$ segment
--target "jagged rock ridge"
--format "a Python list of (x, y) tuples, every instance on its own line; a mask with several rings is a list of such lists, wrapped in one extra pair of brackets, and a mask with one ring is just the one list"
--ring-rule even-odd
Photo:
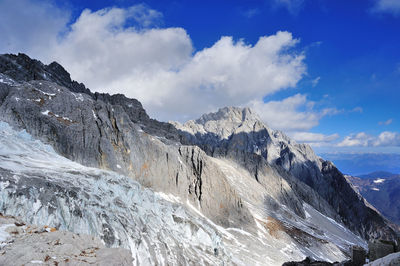
[[(349, 244), (365, 246), (365, 242), (342, 226), (342, 221), (353, 231), (365, 237), (378, 236), (390, 237), (394, 234), (380, 215), (369, 209), (347, 184), (342, 182), (343, 176), (333, 165), (317, 157), (308, 145), (296, 144), (280, 132), (269, 129), (249, 109), (225, 108), (214, 114), (205, 115), (197, 121), (192, 121), (185, 125), (162, 123), (149, 118), (139, 102), (121, 95), (94, 94), (87, 90), (73, 90), (69, 75), (59, 75), (54, 71), (43, 80), (43, 69), (48, 72), (49, 67), (22, 55), (2, 55), (0, 61), (0, 107), (1, 120), (19, 129), (24, 129), (33, 136), (53, 146), (58, 153), (83, 165), (112, 170), (136, 180), (146, 187), (171, 195), (183, 206), (196, 208), (194, 215), (203, 215), (216, 224), (225, 246), (235, 252), (231, 259), (241, 265), (245, 260), (260, 263), (275, 264), (289, 260), (299, 260), (305, 255), (331, 261), (343, 259), (348, 255)], [(93, 234), (105, 235), (106, 229), (97, 227)], [(230, 238), (248, 247), (248, 251), (237, 247)], [(44, 214), (50, 215), (48, 207), (44, 207)], [(17, 203), (24, 194), (13, 198)], [(16, 189), (6, 185), (5, 189)]]
[[(317, 156), (309, 145), (298, 144), (279, 131), (272, 130), (267, 126), (248, 108), (224, 107), (215, 113), (207, 114), (194, 121), (189, 121), (183, 125), (177, 123), (173, 124), (183, 132), (187, 132), (187, 138), (207, 152), (210, 156), (228, 158), (241, 164), (249, 170), (259, 182), (267, 185), (269, 180), (260, 181), (260, 173), (264, 167), (271, 167), (280, 172), (285, 171), (296, 179), (302, 181), (301, 185), (290, 177), (286, 178), (294, 189), (300, 194), (302, 199), (323, 213), (345, 223), (350, 229), (366, 238), (392, 238), (395, 234), (391, 227), (381, 230), (389, 223), (372, 208), (365, 204), (364, 199), (352, 189), (343, 175), (332, 163)], [(308, 188), (299, 188), (304, 184), (317, 193), (316, 200), (308, 196), (310, 192), (304, 193)]]

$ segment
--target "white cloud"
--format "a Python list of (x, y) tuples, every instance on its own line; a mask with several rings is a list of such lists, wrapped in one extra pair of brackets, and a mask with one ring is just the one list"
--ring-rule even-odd
[(262, 120), (266, 121), (271, 128), (287, 131), (303, 131), (308, 130), (317, 125), (322, 117), (335, 114), (339, 111), (333, 108), (327, 108), (320, 111), (314, 110), (315, 102), (309, 101), (305, 95), (297, 94), (280, 101), (270, 101), (265, 103), (260, 100), (254, 100), (248, 105), (251, 107), (258, 113)]
[(375, 141), (374, 140), (373, 146), (400, 146), (400, 134), (396, 132), (392, 132), (386, 131), (384, 132), (382, 132)]
[(361, 133), (350, 135), (351, 136), (346, 136), (343, 141), (339, 142), (337, 146), (341, 147), (350, 146), (369, 146), (369, 144), (373, 139), (373, 137), (363, 132), (359, 132)]
[(303, 143), (307, 143), (313, 146), (317, 146), (330, 145), (331, 143), (339, 138), (339, 136), (336, 132), (336, 134), (327, 135), (318, 133), (304, 132), (294, 132), (289, 135), (293, 138), (298, 142)]
[(380, 125), (390, 125), (393, 121), (393, 119), (389, 119), (385, 121), (381, 121), (377, 123)]
[(56, 45), (59, 34), (66, 30), (66, 25), (69, 19), (69, 13), (62, 10), (54, 6), (50, 1), (28, 0), (0, 0), (0, 34), (1, 38), (0, 45), (0, 53), (14, 53), (23, 52), (31, 54), (39, 54)]
[(375, 0), (375, 3), (372, 10), (373, 12), (384, 13), (389, 13), (395, 16), (396, 16), (400, 15), (400, 1), (398, 0)]
[[(295, 50), (298, 41), (288, 32), (278, 32), (273, 35), (260, 37), (256, 44), (251, 45), (242, 40), (235, 41), (232, 37), (221, 37), (213, 46), (194, 52), (191, 38), (183, 28), (148, 28), (162, 18), (162, 14), (143, 5), (136, 5), (129, 8), (109, 8), (96, 11), (84, 10), (77, 20), (71, 23), (67, 32), (65, 23), (55, 23), (55, 28), (48, 33), (52, 42), (44, 46), (42, 40), (29, 43), (29, 55), (49, 63), (54, 60), (62, 64), (71, 74), (72, 78), (84, 83), (92, 90), (111, 93), (121, 93), (141, 101), (150, 115), (161, 120), (176, 120), (183, 121), (194, 118), (223, 106), (252, 106), (271, 127), (284, 130), (295, 131), (307, 130), (315, 126), (323, 116), (338, 113), (336, 109), (315, 110), (314, 102), (307, 100), (306, 96), (298, 94), (280, 101), (262, 102), (264, 97), (289, 87), (295, 87), (297, 83), (306, 73), (303, 53)], [(26, 10), (45, 7), (24, 0)], [(58, 22), (58, 18), (47, 15), (47, 24)], [(22, 42), (23, 39), (17, 28), (12, 34)], [(60, 12), (53, 5), (51, 10), (44, 9), (44, 13)], [(44, 29), (32, 28), (33, 34)], [(15, 20), (24, 19), (16, 14)], [(57, 35), (63, 31), (62, 37)]]
[(353, 146), (362, 147), (377, 147), (400, 146), (400, 133), (386, 131), (381, 133), (377, 136), (370, 135), (363, 132), (358, 133), (347, 136), (341, 142), (336, 145), (339, 147), (355, 147)]
[(150, 8), (143, 4), (137, 4), (127, 9), (127, 11), (132, 18), (139, 24), (139, 26), (145, 27), (149, 27), (157, 24), (160, 23), (163, 17), (162, 13)]
[(74, 79), (81, 81), (93, 90), (112, 93), (123, 93), (128, 96), (139, 99), (152, 116), (162, 120), (184, 120), (198, 117), (202, 113), (212, 111), (222, 106), (233, 105), (244, 105), (252, 101), (286, 88), (295, 86), (305, 73), (304, 54), (292, 51), (298, 42), (289, 32), (278, 32), (274, 35), (260, 37), (256, 45), (250, 45), (241, 40), (235, 41), (230, 37), (222, 37), (212, 46), (194, 53), (190, 37), (183, 28), (139, 29), (135, 27), (125, 27), (126, 21), (137, 14), (131, 9), (112, 8), (93, 12), (85, 9), (76, 22), (71, 25), (71, 29), (48, 54), (47, 61), (56, 60), (68, 69)]

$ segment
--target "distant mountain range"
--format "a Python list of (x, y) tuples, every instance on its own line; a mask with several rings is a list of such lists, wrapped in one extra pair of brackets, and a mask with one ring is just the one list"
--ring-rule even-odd
[(390, 173), (392, 172), (380, 171), (376, 171), (371, 173), (363, 175), (359, 175), (358, 177), (365, 179), (383, 178), (389, 178), (397, 176), (399, 176), (398, 174)]
[(345, 176), (354, 186), (366, 200), (370, 203), (379, 211), (386, 217), (391, 220), (391, 221), (400, 225), (400, 175), (394, 174), (388, 172), (380, 171), (358, 177), (350, 176)]
[(363, 175), (374, 172), (380, 171), (392, 173), (400, 173), (400, 154), (390, 153), (392, 154), (386, 153), (323, 153), (318, 155), (325, 159), (332, 161), (342, 172), (349, 175), (361, 177)]

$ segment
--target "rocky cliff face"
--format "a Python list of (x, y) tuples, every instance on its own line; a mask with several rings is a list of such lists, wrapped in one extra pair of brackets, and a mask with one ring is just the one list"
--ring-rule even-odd
[[(281, 132), (272, 130), (267, 126), (248, 108), (225, 107), (214, 113), (204, 115), (198, 119), (184, 124), (174, 123), (177, 128), (186, 133), (191, 142), (198, 145), (210, 155), (214, 157), (221, 157), (236, 161), (248, 169), (259, 183), (268, 186), (270, 182), (269, 176), (261, 177), (268, 167), (280, 173), (285, 179), (295, 194), (321, 212), (343, 223), (354, 232), (366, 238), (391, 238), (395, 235), (393, 230), (387, 226), (386, 220), (374, 210), (366, 205), (363, 198), (355, 192), (341, 172), (330, 162), (318, 157), (308, 145), (296, 143)], [(294, 203), (288, 205), (300, 215), (302, 214), (302, 209)], [(287, 198), (293, 199), (293, 195)]]
[(361, 178), (352, 176), (346, 176), (349, 182), (351, 182), (364, 198), (369, 202), (386, 217), (398, 225), (400, 225), (400, 175), (390, 174), (383, 172), (377, 172), (369, 176), (367, 175)]
[[(131, 177), (148, 187), (161, 191), (178, 195), (184, 199), (188, 199), (195, 205), (201, 204), (206, 215), (227, 226), (233, 224), (250, 223), (246, 209), (241, 207), (239, 197), (228, 186), (224, 177), (213, 178), (221, 175), (217, 168), (206, 157), (205, 152), (194, 146), (181, 146), (168, 139), (169, 135), (164, 133), (162, 129), (168, 127), (161, 123), (153, 123), (145, 113), (141, 105), (135, 100), (128, 99), (121, 95), (112, 96), (99, 94), (76, 93), (54, 82), (33, 80), (28, 82), (12, 80), (12, 85), (5, 83), (0, 83), (2, 94), (0, 112), (2, 116), (2, 120), (16, 127), (25, 129), (31, 134), (54, 146), (55, 150), (65, 157), (83, 164), (89, 166), (112, 170)], [(215, 194), (214, 189), (230, 192), (228, 193)], [(156, 130), (160, 135), (150, 135), (151, 130)], [(5, 80), (10, 78), (2, 75), (0, 79)], [(178, 138), (172, 131), (171, 138)], [(33, 65), (38, 64), (36, 60)]]
[[(110, 179), (106, 173), (94, 177), (83, 170), (72, 173), (74, 180), (91, 192), (77, 198), (110, 197), (90, 189), (97, 179), (113, 184), (128, 177), (137, 181), (142, 185), (160, 193), (186, 210), (193, 219), (205, 219), (211, 228), (205, 235), (218, 235), (223, 248), (217, 248), (215, 262), (231, 261), (240, 264), (251, 261), (255, 264), (277, 264), (290, 260), (298, 260), (305, 256), (332, 261), (345, 259), (350, 245), (366, 245), (365, 241), (353, 233), (368, 238), (382, 236), (389, 238), (395, 234), (379, 214), (365, 205), (363, 200), (352, 189), (338, 170), (331, 164), (316, 156), (309, 146), (295, 143), (282, 133), (270, 129), (249, 109), (225, 108), (184, 125), (159, 122), (149, 118), (139, 102), (121, 95), (112, 95), (92, 93), (83, 85), (71, 80), (69, 74), (57, 63), (46, 65), (21, 55), (0, 55), (0, 116), (2, 121), (7, 123), (16, 130), (24, 129), (34, 138), (52, 146), (57, 153), (86, 167), (94, 167), (112, 171), (120, 175)], [(34, 196), (24, 189), (32, 176), (28, 173), (37, 166), (31, 164), (17, 181), (12, 176), (19, 176), (17, 170), (6, 163), (2, 168), (0, 176), (5, 184), (0, 205), (3, 211), (13, 215), (38, 216), (31, 213), (29, 202), (37, 199), (44, 207), (40, 215), (46, 222), (54, 211), (44, 195), (50, 190), (40, 180), (46, 180), (65, 201), (57, 205), (83, 226), (67, 228), (72, 231), (84, 230), (100, 237), (110, 246), (119, 245), (117, 240), (123, 235), (120, 245), (136, 250), (127, 239), (134, 238), (145, 245), (140, 247), (150, 256), (154, 253), (151, 240), (128, 226), (127, 220), (119, 220), (122, 226), (106, 221), (107, 226), (89, 226), (85, 217), (73, 215), (76, 208), (67, 202), (68, 196), (62, 195), (63, 188), (68, 186), (70, 176), (62, 174), (63, 168), (57, 168), (57, 162), (45, 171), (56, 169), (58, 179), (54, 180), (46, 174), (38, 176)], [(173, 260), (174, 256), (194, 256), (201, 248), (182, 247), (183, 252), (167, 245), (165, 251), (172, 256), (157, 255), (166, 258), (167, 264), (179, 264), (180, 260)], [(135, 185), (122, 180), (118, 187), (134, 190)], [(88, 208), (86, 212), (93, 216), (99, 210), (89, 204), (80, 207)], [(24, 164), (24, 160), (33, 159), (26, 154), (12, 160)], [(114, 212), (112, 206), (120, 204), (111, 200), (105, 209)], [(162, 234), (162, 239), (178, 232), (168, 230)], [(62, 215), (50, 219), (55, 224), (60, 223)], [(1, 160), (6, 162), (10, 152), (6, 149)], [(19, 214), (12, 204), (21, 204)], [(53, 157), (53, 153), (44, 153), (42, 158)], [(131, 210), (142, 220), (144, 214)], [(128, 200), (127, 206), (139, 204)], [(3, 143), (9, 141), (3, 134)], [(121, 206), (122, 218), (126, 214)], [(342, 223), (352, 230), (346, 229)]]

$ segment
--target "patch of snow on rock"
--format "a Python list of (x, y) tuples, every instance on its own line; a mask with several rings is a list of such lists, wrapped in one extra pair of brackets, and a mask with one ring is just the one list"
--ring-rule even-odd
[(373, 181), (373, 182), (377, 184), (382, 183), (386, 180), (385, 179), (379, 178)]

